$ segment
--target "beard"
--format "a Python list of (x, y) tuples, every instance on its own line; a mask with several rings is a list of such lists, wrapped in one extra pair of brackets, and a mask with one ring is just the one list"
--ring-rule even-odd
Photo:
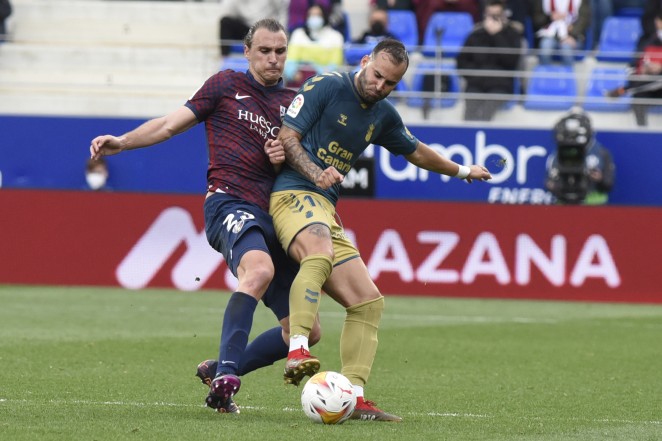
[(358, 83), (357, 90), (360, 96), (363, 101), (369, 104), (373, 104), (383, 99), (381, 95), (370, 94), (367, 89), (367, 82), (365, 77), (366, 73), (365, 69), (361, 69), (358, 74)]

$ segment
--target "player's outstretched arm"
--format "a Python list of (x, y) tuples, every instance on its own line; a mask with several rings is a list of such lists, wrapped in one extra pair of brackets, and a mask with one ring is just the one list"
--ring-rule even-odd
[(286, 160), (289, 165), (319, 187), (323, 189), (328, 189), (334, 184), (342, 182), (344, 177), (338, 170), (331, 166), (323, 170), (318, 166), (312, 162), (307, 152), (300, 144), (301, 135), (293, 129), (286, 126), (282, 126), (279, 133), (278, 139), (284, 147)]
[(90, 146), (90, 158), (97, 159), (102, 156), (107, 156), (117, 154), (125, 150), (147, 147), (165, 141), (170, 138), (189, 129), (198, 123), (196, 116), (188, 107), (183, 106), (168, 115), (150, 120), (144, 123), (135, 129), (120, 136), (105, 135), (99, 136), (93, 139)]
[(488, 180), (493, 178), (486, 167), (477, 165), (465, 166), (456, 163), (444, 157), (422, 142), (419, 142), (416, 149), (412, 154), (405, 156), (409, 162), (421, 168), (438, 173), (463, 179), (470, 183), (474, 180)]

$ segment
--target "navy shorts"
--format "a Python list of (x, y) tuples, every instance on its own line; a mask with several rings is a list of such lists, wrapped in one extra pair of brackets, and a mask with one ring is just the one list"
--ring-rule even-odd
[(256, 250), (264, 251), (270, 255), (274, 264), (275, 274), (273, 279), (262, 299), (265, 305), (271, 309), (279, 320), (289, 316), (289, 289), (298, 270), (298, 265), (286, 256), (276, 236), (271, 216), (266, 212), (256, 205), (224, 193), (217, 193), (205, 199), (204, 206), (205, 230), (208, 241), (212, 247), (223, 255), (231, 272), (236, 276), (240, 260), (247, 251)]

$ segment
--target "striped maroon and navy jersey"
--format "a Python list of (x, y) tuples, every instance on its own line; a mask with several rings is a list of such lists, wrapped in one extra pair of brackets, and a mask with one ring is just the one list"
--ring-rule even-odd
[(210, 77), (185, 105), (194, 112), (199, 121), (204, 121), (209, 152), (209, 164), (207, 174), (208, 191), (221, 191), (256, 204), (268, 212), (270, 194), (275, 177), (275, 172), (263, 148), (267, 139), (275, 139), (279, 132), (282, 118), (296, 92), (282, 86), (282, 80), (277, 86), (267, 87), (260, 85), (249, 72), (237, 72), (225, 70)]

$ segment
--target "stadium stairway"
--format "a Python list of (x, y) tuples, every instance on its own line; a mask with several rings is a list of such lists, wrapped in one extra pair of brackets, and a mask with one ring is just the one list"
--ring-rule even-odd
[(10, 41), (0, 45), (0, 114), (69, 114), (85, 116), (134, 116), (159, 115), (178, 106), (199, 87), (206, 78), (218, 69), (219, 59), (217, 42), (218, 28), (218, 4), (202, 2), (101, 1), (94, 0), (13, 0), (14, 12), (9, 23)]

